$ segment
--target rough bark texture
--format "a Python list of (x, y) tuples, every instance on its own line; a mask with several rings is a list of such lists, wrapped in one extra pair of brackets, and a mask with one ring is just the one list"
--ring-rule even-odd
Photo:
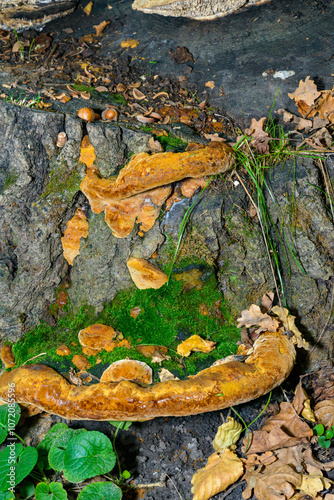
[[(6, 104), (1, 104), (0, 144), (2, 152), (0, 174), (0, 231), (1, 235), (0, 260), (0, 334), (2, 339), (16, 340), (43, 319), (52, 320), (48, 312), (49, 305), (55, 302), (55, 288), (68, 276), (72, 283), (69, 294), (74, 309), (85, 303), (94, 306), (97, 312), (120, 291), (132, 283), (125, 263), (129, 257), (148, 258), (159, 248), (163, 254), (171, 241), (177, 241), (180, 224), (193, 199), (184, 199), (175, 205), (141, 238), (134, 231), (124, 239), (116, 239), (100, 214), (93, 214), (79, 188), (85, 169), (78, 161), (82, 136), (81, 121), (68, 115), (40, 112)], [(312, 344), (326, 324), (332, 299), (333, 263), (333, 223), (323, 194), (318, 188), (324, 189), (321, 172), (311, 159), (304, 158), (273, 168), (267, 180), (276, 202), (266, 193), (267, 203), (278, 233), (273, 232), (279, 257), (287, 306), (297, 318), (305, 336)], [(236, 187), (225, 179), (208, 188), (194, 210), (187, 226), (180, 255), (198, 255), (215, 267), (222, 291), (236, 315), (253, 302), (258, 302), (263, 293), (275, 287), (258, 219), (249, 215), (249, 201), (241, 185)], [(99, 169), (106, 175), (115, 174), (131, 153), (146, 150), (149, 134), (126, 128), (121, 124), (92, 123), (87, 128), (90, 139), (95, 148)], [(81, 244), (80, 252), (70, 269), (63, 256), (61, 242), (67, 223), (78, 207), (84, 207), (89, 221), (89, 235)], [(327, 357), (333, 330), (329, 324), (315, 353), (314, 364)], [(55, 147), (59, 131), (67, 132), (68, 140), (63, 149)], [(333, 160), (327, 159), (328, 174), (334, 177)], [(294, 249), (298, 263), (292, 258), (289, 247)]]

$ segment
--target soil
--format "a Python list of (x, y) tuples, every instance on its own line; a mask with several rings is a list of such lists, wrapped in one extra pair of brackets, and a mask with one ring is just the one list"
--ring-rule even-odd
[[(232, 117), (239, 126), (249, 125), (251, 118), (267, 115), (278, 91), (275, 109), (284, 108), (294, 112), (294, 104), (286, 95), (297, 87), (299, 81), (309, 75), (316, 81), (320, 90), (332, 88), (333, 54), (331, 35), (334, 6), (332, 1), (273, 0), (269, 3), (243, 10), (228, 17), (208, 22), (168, 18), (131, 11), (131, 0), (112, 1), (96, 0), (91, 14), (88, 18), (82, 11), (84, 0), (76, 11), (65, 18), (48, 24), (43, 30), (51, 39), (51, 46), (28, 62), (26, 49), (24, 60), (1, 40), (0, 49), (4, 61), (0, 76), (0, 83), (8, 86), (2, 88), (3, 94), (16, 96), (23, 92), (31, 96), (52, 86), (60, 93), (80, 75), (84, 74), (78, 63), (84, 61), (104, 69), (103, 78), (110, 78), (110, 83), (96, 79), (94, 85), (105, 85), (115, 91), (117, 84), (127, 84), (146, 79), (149, 99), (145, 106), (156, 106), (155, 93), (167, 90), (171, 101), (179, 102), (182, 95), (200, 112), (199, 103), (207, 99), (216, 109), (198, 117), (197, 130), (202, 131), (213, 118), (222, 124), (219, 133), (228, 137), (233, 131)], [(132, 483), (145, 485), (161, 482), (164, 486), (140, 487), (137, 497), (147, 500), (188, 500), (192, 498), (190, 481), (195, 471), (204, 466), (208, 457), (213, 451), (211, 444), (218, 427), (230, 410), (191, 417), (160, 419), (142, 423), (133, 423), (128, 431), (120, 431), (116, 444), (122, 466), (130, 471)], [(87, 100), (81, 97), (64, 104), (52, 99), (43, 93), (43, 101), (52, 103), (52, 109), (75, 113), (80, 107), (90, 105), (99, 111), (104, 102), (96, 95)], [(251, 422), (259, 413), (267, 401), (265, 397), (237, 408), (246, 422)], [(109, 424), (82, 421), (70, 423), (74, 427), (101, 430), (110, 436), (112, 428)], [(217, 495), (214, 499), (240, 500), (244, 485), (240, 481), (230, 493)], [(101, 37), (88, 37), (95, 32), (94, 26), (105, 20), (109, 22)], [(134, 38), (140, 42), (136, 48), (121, 48), (121, 41)], [(288, 79), (275, 78), (275, 71), (294, 71)], [(37, 37), (40, 33), (30, 30), (21, 35), (27, 40)], [(281, 388), (274, 391), (274, 400), (283, 399)], [(297, 385), (297, 376), (291, 375), (288, 387)], [(176, 47), (186, 47), (190, 55), (185, 52), (175, 55)], [(265, 416), (261, 416), (253, 428), (260, 427)], [(214, 133), (214, 128), (208, 127), (205, 132)], [(213, 82), (212, 89), (206, 82)]]

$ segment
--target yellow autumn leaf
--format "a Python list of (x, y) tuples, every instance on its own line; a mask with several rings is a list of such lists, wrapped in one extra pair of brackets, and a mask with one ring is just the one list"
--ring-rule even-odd
[(121, 47), (124, 48), (134, 48), (138, 46), (139, 45), (139, 41), (135, 39), (127, 39), (121, 42)]
[(206, 467), (196, 472), (193, 477), (191, 482), (193, 485), (191, 491), (194, 495), (193, 500), (208, 500), (213, 496), (223, 491), (230, 485), (236, 482), (243, 473), (243, 465), (241, 461), (234, 452), (227, 448), (222, 453), (216, 452), (209, 457)]
[(304, 403), (304, 407), (301, 413), (302, 417), (312, 422), (316, 422), (315, 416), (313, 410), (311, 409), (310, 402), (310, 398), (307, 398), (305, 402)]
[(92, 10), (93, 5), (93, 1), (91, 1), (83, 8), (85, 9), (83, 9), (86, 15), (89, 16)]
[(308, 495), (313, 498), (320, 492), (325, 489), (327, 489), (332, 485), (329, 481), (321, 475), (309, 474), (311, 475), (302, 475), (302, 482), (299, 488), (300, 491)]
[(177, 346), (177, 353), (183, 357), (188, 357), (192, 351), (208, 353), (215, 348), (215, 342), (209, 341), (203, 339), (197, 335), (193, 335), (187, 339)]
[(233, 445), (235, 445), (239, 438), (242, 430), (242, 425), (239, 423), (232, 417), (228, 417), (228, 422), (225, 423), (219, 426), (218, 430), (212, 444), (215, 451), (218, 452), (222, 452), (226, 448), (230, 447)]

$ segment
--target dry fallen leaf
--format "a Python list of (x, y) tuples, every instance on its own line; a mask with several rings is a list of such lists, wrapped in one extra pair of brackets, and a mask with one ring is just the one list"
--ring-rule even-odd
[(87, 16), (89, 16), (92, 10), (93, 5), (93, 1), (90, 1), (84, 8), (83, 10)]
[(194, 495), (193, 500), (207, 500), (218, 493), (223, 491), (230, 485), (236, 482), (243, 473), (243, 465), (241, 461), (234, 452), (227, 448), (222, 453), (216, 452), (209, 457), (206, 467), (196, 472), (193, 477), (191, 482), (193, 485), (191, 491)]
[[(248, 449), (248, 453), (259, 453), (267, 451), (271, 451), (283, 448), (295, 446), (301, 442), (301, 440), (305, 441), (313, 436), (313, 431), (297, 414), (291, 403), (282, 402), (280, 405), (280, 412), (266, 421), (261, 430), (253, 432), (251, 436), (251, 445)], [(244, 451), (247, 445), (247, 437), (245, 437), (243, 451)]]
[(325, 489), (328, 489), (331, 485), (331, 483), (323, 477), (320, 470), (318, 474), (302, 475), (302, 482), (300, 486), (300, 491), (313, 498), (320, 492)]
[(314, 411), (317, 421), (321, 423), (327, 428), (331, 428), (334, 424), (334, 400), (324, 400), (316, 404)]
[(160, 382), (164, 382), (170, 380), (179, 380), (179, 378), (175, 377), (171, 372), (166, 369), (162, 368), (159, 373), (159, 376)]
[(327, 92), (320, 100), (317, 106), (317, 109), (319, 113), (320, 118), (323, 119), (328, 119), (332, 124), (334, 121), (334, 98), (331, 93)]
[(238, 323), (237, 326), (238, 328), (243, 327), (249, 328), (252, 326), (260, 326), (263, 331), (268, 330), (273, 332), (277, 331), (279, 327), (279, 323), (276, 319), (272, 317), (267, 314), (263, 314), (259, 306), (252, 304), (249, 309), (250, 310), (245, 310), (241, 312), (241, 317), (237, 319)]
[(244, 477), (248, 484), (242, 495), (245, 500), (249, 499), (252, 495), (253, 489), (256, 500), (284, 500), (291, 497), (301, 484), (301, 476), (290, 463), (279, 460), (269, 465), (264, 468), (260, 468), (256, 470), (252, 469), (246, 472)]
[(263, 129), (266, 120), (265, 116), (258, 121), (253, 118), (249, 129), (245, 129), (245, 134), (252, 137), (253, 139), (250, 145), (260, 153), (265, 153), (269, 152), (269, 144), (270, 138), (268, 133)]
[(222, 452), (226, 448), (228, 448), (236, 444), (240, 436), (243, 426), (239, 423), (232, 417), (228, 417), (228, 421), (218, 427), (218, 430), (212, 444), (215, 451), (218, 452)]
[(313, 127), (312, 121), (304, 118), (299, 117), (283, 109), (279, 109), (276, 113), (283, 115), (283, 118), (284, 122), (291, 122), (296, 124), (296, 130), (298, 130), (309, 129)]
[(292, 338), (293, 342), (299, 347), (302, 347), (307, 350), (309, 349), (309, 345), (307, 341), (304, 340), (301, 333), (295, 325), (295, 321), (296, 317), (289, 314), (288, 309), (277, 306), (272, 307), (272, 312), (277, 315), (280, 320), (283, 324), (286, 331), (290, 331), (294, 334)]
[(305, 140), (306, 143), (314, 149), (315, 149), (322, 152), (329, 151), (334, 151), (334, 148), (333, 139), (327, 128), (323, 127), (310, 137), (306, 139)]
[(268, 292), (262, 296), (261, 305), (261, 310), (265, 313), (269, 313), (272, 307), (273, 302), (274, 298), (274, 292)]
[(205, 86), (210, 88), (213, 89), (215, 88), (215, 84), (214, 81), (209, 81), (205, 83)]
[(151, 137), (148, 142), (148, 146), (151, 152), (156, 153), (162, 152), (163, 150), (161, 143), (157, 140), (154, 139), (154, 137)]
[(309, 76), (307, 76), (305, 82), (302, 80), (300, 80), (298, 88), (292, 93), (288, 93), (288, 96), (296, 102), (300, 101), (304, 101), (307, 105), (312, 106), (317, 98), (321, 95), (312, 79), (311, 81)]
[(110, 22), (111, 21), (103, 21), (98, 25), (94, 25), (93, 27), (95, 28), (96, 32), (96, 36), (100, 36), (105, 28)]
[(121, 42), (121, 47), (124, 48), (134, 48), (138, 46), (139, 45), (139, 41), (135, 39), (127, 39)]
[(177, 353), (183, 357), (188, 357), (192, 351), (208, 353), (212, 351), (215, 347), (215, 342), (209, 341), (203, 339), (197, 335), (193, 335), (187, 339), (177, 346)]
[(195, 60), (193, 56), (186, 47), (182, 46), (182, 47), (178, 46), (174, 51), (170, 50), (169, 51), (170, 58), (173, 60), (178, 64), (189, 62), (195, 62)]

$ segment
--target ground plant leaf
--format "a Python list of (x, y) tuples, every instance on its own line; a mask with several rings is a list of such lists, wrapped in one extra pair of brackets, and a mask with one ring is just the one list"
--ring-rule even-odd
[(35, 494), (36, 500), (65, 500), (68, 498), (65, 490), (64, 489), (62, 484), (57, 482), (52, 482), (48, 484), (43, 482), (37, 484)]
[(317, 98), (321, 95), (316, 86), (313, 80), (310, 79), (310, 76), (307, 76), (305, 80), (306, 81), (300, 80), (298, 88), (292, 93), (288, 93), (288, 96), (296, 102), (300, 101), (304, 101), (307, 105), (312, 106)]
[(14, 493), (11, 491), (6, 491), (4, 492), (0, 492), (0, 500), (11, 500), (15, 498)]
[(237, 326), (238, 328), (243, 327), (249, 328), (252, 326), (259, 326), (266, 330), (273, 331), (277, 331), (279, 327), (278, 321), (267, 314), (263, 314), (259, 306), (252, 304), (248, 310), (242, 310), (241, 317), (237, 319), (238, 323)]
[(90, 484), (83, 489), (79, 495), (77, 500), (106, 500), (104, 499), (113, 500), (120, 500), (122, 497), (122, 492), (120, 488), (111, 482), (98, 482), (96, 483)]
[(9, 483), (10, 479), (11, 467), (15, 468), (12, 476), (14, 479), (15, 485), (19, 484), (33, 469), (36, 464), (38, 456), (36, 448), (29, 446), (24, 449), (21, 443), (17, 443), (11, 448), (8, 446), (0, 452), (0, 493), (5, 491), (14, 484)]
[(54, 445), (56, 437), (57, 437), (68, 429), (68, 426), (64, 423), (57, 423), (50, 429), (44, 437), (42, 441), (38, 444), (36, 448), (38, 452), (38, 457), (37, 468), (41, 470), (45, 469), (46, 470), (50, 468), (48, 460), (48, 454), (52, 446)]
[(110, 440), (103, 434), (97, 431), (92, 431), (74, 436), (66, 447), (64, 458), (64, 475), (66, 479), (72, 482), (80, 482), (88, 478), (101, 474), (106, 474), (112, 470), (116, 462), (116, 457)]
[(54, 443), (49, 452), (48, 458), (50, 466), (55, 470), (60, 471), (64, 469), (64, 457), (66, 448), (69, 443), (74, 436), (83, 433), (87, 432), (86, 429), (67, 429), (56, 438)]
[(236, 482), (243, 473), (243, 466), (242, 462), (233, 451), (227, 448), (222, 453), (216, 452), (209, 457), (206, 467), (196, 472), (193, 477), (191, 482), (193, 485), (191, 491), (194, 495), (193, 500), (207, 500), (218, 493), (223, 491), (230, 485)]
[(0, 407), (0, 444), (4, 442), (8, 434), (9, 429), (14, 429), (16, 426), (20, 418), (21, 412), (19, 405), (15, 404), (10, 406), (6, 404)]
[(203, 339), (197, 335), (193, 335), (187, 339), (177, 346), (177, 353), (183, 357), (188, 357), (192, 351), (208, 353), (215, 348), (215, 342), (209, 341)]
[(213, 441), (213, 447), (216, 452), (222, 452), (224, 449), (235, 445), (239, 438), (242, 430), (242, 425), (233, 418), (228, 416), (228, 421), (225, 423), (219, 426), (215, 437)]

